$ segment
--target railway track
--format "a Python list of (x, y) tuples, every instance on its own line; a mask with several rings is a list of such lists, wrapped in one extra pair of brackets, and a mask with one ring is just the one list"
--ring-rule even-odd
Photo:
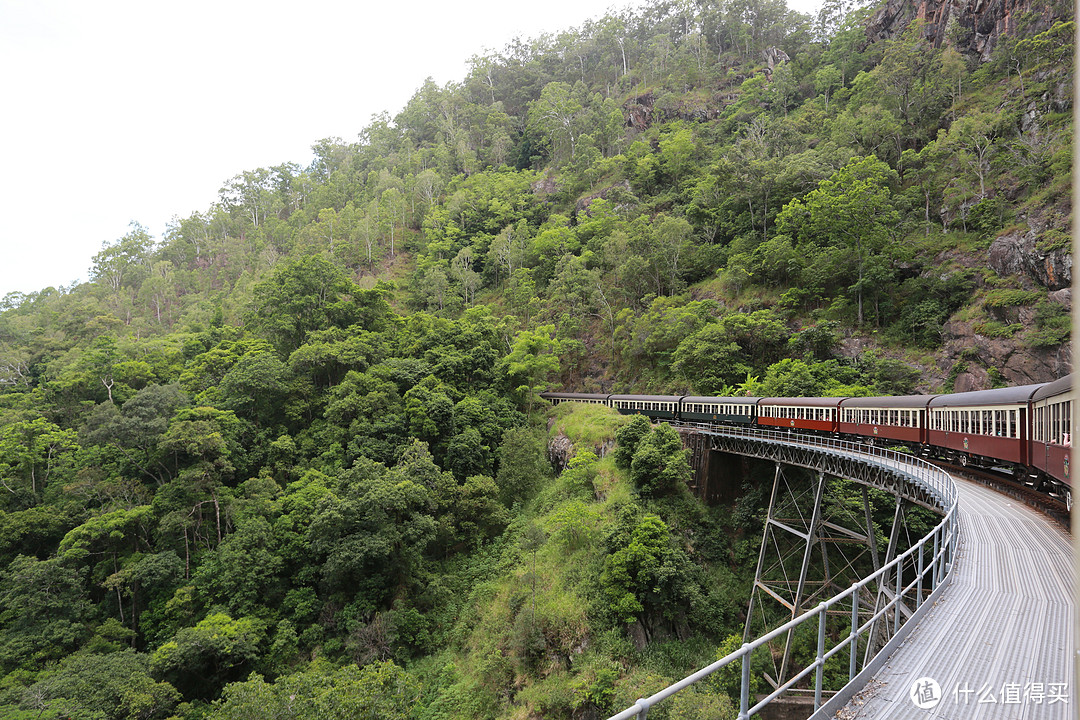
[(990, 488), (1021, 502), (1051, 518), (1069, 532), (1071, 525), (1071, 510), (1061, 499), (1048, 495), (1020, 482), (1003, 473), (931, 459), (929, 461), (948, 472), (959, 475)]

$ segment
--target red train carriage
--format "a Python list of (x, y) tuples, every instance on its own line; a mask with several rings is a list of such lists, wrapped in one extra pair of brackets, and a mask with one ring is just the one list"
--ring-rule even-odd
[(926, 442), (927, 417), (927, 404), (937, 395), (916, 395), (912, 396), (846, 398), (841, 401), (839, 411), (838, 431), (843, 434), (857, 435), (875, 439), (883, 439), (917, 446)]
[(839, 404), (843, 398), (776, 398), (762, 398), (758, 404), (757, 422), (759, 426), (767, 428), (783, 428), (829, 432), (837, 432), (837, 415)]
[(938, 453), (961, 464), (975, 463), (984, 465), (1005, 464), (1024, 466), (1028, 464), (1030, 425), (1029, 416), (1031, 397), (1043, 385), (1036, 384), (1022, 386), (937, 396), (928, 403), (929, 429), (927, 436), (928, 443), (939, 448)]
[(1048, 480), (1057, 487), (1053, 491), (1071, 496), (1070, 455), (1072, 434), (1071, 427), (1074, 393), (1071, 374), (1065, 377), (1042, 386), (1032, 395), (1032, 431), (1030, 464), (1041, 473), (1040, 482)]

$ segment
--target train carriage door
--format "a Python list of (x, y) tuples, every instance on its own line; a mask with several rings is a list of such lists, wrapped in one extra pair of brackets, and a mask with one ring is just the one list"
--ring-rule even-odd
[(1028, 406), (1021, 406), (1018, 411), (1019, 417), (1019, 431), (1020, 463), (1024, 465), (1029, 465), (1030, 446), (1029, 439), (1032, 436), (1030, 430), (1030, 415)]

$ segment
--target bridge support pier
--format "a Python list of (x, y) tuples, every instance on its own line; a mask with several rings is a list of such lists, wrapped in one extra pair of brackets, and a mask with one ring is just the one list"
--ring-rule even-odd
[[(743, 642), (792, 619), (882, 566), (878, 548), (873, 506), (867, 487), (860, 486), (858, 497), (853, 496), (853, 485), (818, 470), (809, 479), (806, 472), (777, 461), (743, 636)], [(839, 626), (839, 618), (871, 621), (875, 613), (892, 601), (894, 586), (884, 579), (860, 598), (853, 599), (851, 611), (830, 611), (830, 627)], [(850, 650), (850, 665), (861, 668), (888, 639), (902, 616), (911, 615), (902, 601), (894, 604), (896, 615), (879, 624), (874, 621), (863, 654)], [(786, 634), (778, 665), (766, 679), (775, 689), (800, 670), (792, 654), (797, 639), (793, 629)], [(902, 501), (898, 499), (884, 563), (890, 562), (897, 554), (900, 527), (903, 523)]]

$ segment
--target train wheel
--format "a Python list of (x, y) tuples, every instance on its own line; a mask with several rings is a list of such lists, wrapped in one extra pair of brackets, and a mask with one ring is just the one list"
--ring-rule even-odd
[(967, 454), (960, 454), (958, 461), (961, 466), (964, 467), (968, 466), (969, 459)]

